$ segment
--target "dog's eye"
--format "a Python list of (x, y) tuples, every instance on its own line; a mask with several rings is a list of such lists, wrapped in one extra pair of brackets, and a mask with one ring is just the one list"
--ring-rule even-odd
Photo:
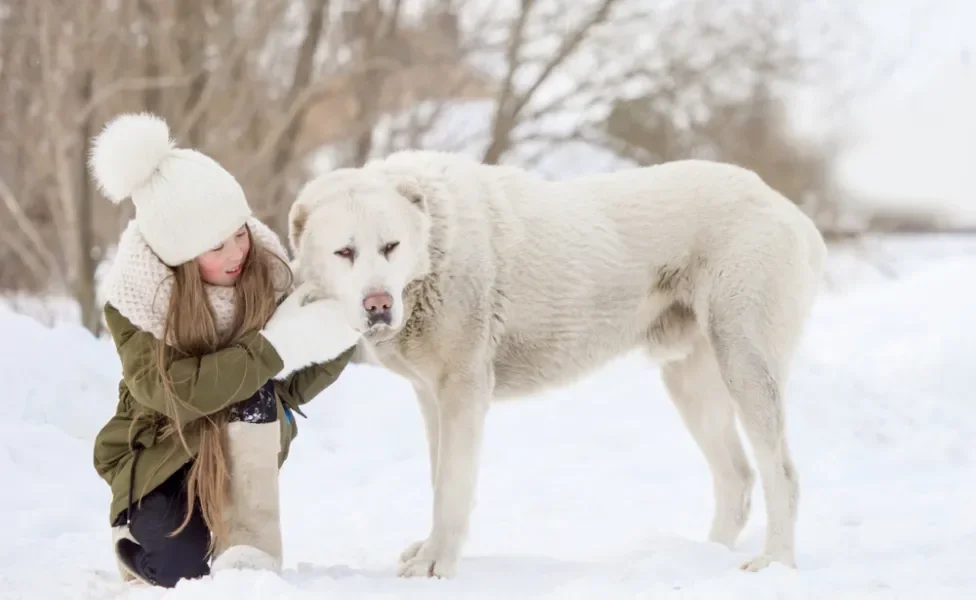
[(382, 249), (382, 253), (387, 257), (391, 253), (398, 247), (399, 243), (398, 241), (393, 241), (395, 242), (390, 242), (384, 245)]
[(334, 252), (334, 254), (343, 258), (353, 259), (355, 255), (355, 250), (349, 247), (344, 247)]

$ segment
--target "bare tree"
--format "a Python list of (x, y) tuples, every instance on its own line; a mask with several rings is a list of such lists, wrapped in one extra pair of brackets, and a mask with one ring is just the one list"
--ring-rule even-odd
[[(307, 175), (308, 160), (324, 144), (348, 139), (357, 149), (354, 160), (361, 162), (373, 150), (372, 129), (390, 110), (402, 110), (415, 95), (390, 59), (400, 60), (403, 48), (420, 48), (425, 26), (416, 19), (399, 28), (402, 2), (361, 1), (342, 5), (359, 11), (361, 29), (351, 32), (331, 21), (337, 10), (329, 0), (170, 0), (121, 2), (108, 6), (91, 1), (40, 0), (30, 3), (0, 1), (0, 177), (0, 258), (0, 288), (69, 294), (77, 300), (85, 326), (96, 332), (101, 321), (95, 286), (99, 262), (108, 255), (121, 227), (133, 215), (129, 202), (117, 206), (98, 200), (86, 164), (91, 139), (106, 121), (121, 112), (151, 111), (167, 119), (176, 142), (211, 155), (239, 177), (257, 214), (284, 236), (289, 196)], [(354, 61), (342, 59), (353, 48)]]
[[(496, 103), (496, 107), (492, 120), (490, 142), (481, 160), (489, 164), (498, 162), (512, 144), (512, 134), (526, 108), (553, 74), (583, 47), (594, 28), (607, 22), (614, 8), (623, 4), (622, 0), (600, 0), (586, 10), (569, 32), (564, 33), (557, 47), (548, 52), (544, 52), (536, 69), (536, 74), (523, 85), (516, 85), (516, 76), (519, 71), (529, 68), (529, 57), (523, 56), (528, 45), (528, 26), (533, 14), (538, 15), (539, 2), (535, 0), (522, 0), (519, 14), (512, 19), (505, 57), (506, 71)], [(536, 113), (542, 115), (555, 107), (549, 106)], [(567, 5), (556, 4), (558, 10), (568, 9)], [(554, 15), (548, 14), (541, 16), (548, 21)], [(561, 97), (559, 102), (565, 102), (569, 98)]]
[[(829, 169), (819, 162), (829, 149), (803, 146), (783, 132), (780, 90), (820, 66), (830, 47), (811, 50), (798, 42), (797, 23), (810, 24), (809, 4), (783, 0), (753, 0), (733, 5), (714, 0), (651, 4), (643, 0), (219, 0), (133, 0), (106, 4), (88, 0), (0, 1), (0, 288), (73, 295), (90, 330), (99, 329), (96, 277), (133, 208), (99, 201), (85, 165), (91, 139), (107, 120), (122, 112), (152, 111), (168, 120), (177, 143), (207, 152), (240, 179), (256, 214), (284, 236), (289, 200), (321, 156), (330, 155), (334, 166), (356, 165), (404, 146), (465, 150), (489, 163), (518, 162), (527, 165), (563, 144), (583, 144), (604, 149), (638, 164), (697, 154), (719, 156), (764, 170), (784, 189), (812, 188), (817, 178), (829, 180)], [(783, 166), (784, 157), (803, 165), (803, 169)], [(837, 26), (832, 38), (849, 39)]]

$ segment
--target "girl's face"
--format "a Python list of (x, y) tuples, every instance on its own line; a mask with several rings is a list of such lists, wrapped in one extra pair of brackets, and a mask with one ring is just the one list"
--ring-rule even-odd
[(247, 226), (243, 226), (219, 245), (196, 258), (197, 265), (204, 281), (212, 285), (225, 286), (229, 287), (235, 284), (242, 270), (244, 261), (248, 254), (251, 242)]

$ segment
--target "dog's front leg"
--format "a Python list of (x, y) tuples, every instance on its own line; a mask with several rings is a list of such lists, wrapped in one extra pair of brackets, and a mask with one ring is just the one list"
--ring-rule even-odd
[(437, 394), (438, 411), (439, 415), (437, 465), (434, 481), (433, 524), (430, 535), (426, 540), (412, 544), (401, 554), (399, 576), (410, 577), (422, 576), (449, 578), (456, 574), (462, 547), (467, 537), (477, 480), (484, 424), (490, 400), (493, 381), (490, 365), (485, 361), (463, 370), (445, 376)]
[(440, 417), (436, 393), (420, 386), (415, 386), (415, 392), (424, 422), (428, 448), (430, 474), (432, 487), (435, 486), (438, 466), (439, 424)]

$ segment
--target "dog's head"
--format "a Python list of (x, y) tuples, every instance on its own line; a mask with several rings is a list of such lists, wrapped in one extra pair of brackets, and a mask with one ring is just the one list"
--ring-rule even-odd
[(405, 320), (403, 292), (409, 282), (424, 275), (429, 269), (428, 238), (430, 225), (425, 194), (417, 181), (408, 177), (392, 179), (364, 169), (339, 169), (312, 179), (301, 189), (289, 213), (289, 240), (296, 258), (294, 268), (298, 283), (311, 283), (318, 294), (340, 300), (348, 321), (363, 325), (367, 335), (399, 329)]

